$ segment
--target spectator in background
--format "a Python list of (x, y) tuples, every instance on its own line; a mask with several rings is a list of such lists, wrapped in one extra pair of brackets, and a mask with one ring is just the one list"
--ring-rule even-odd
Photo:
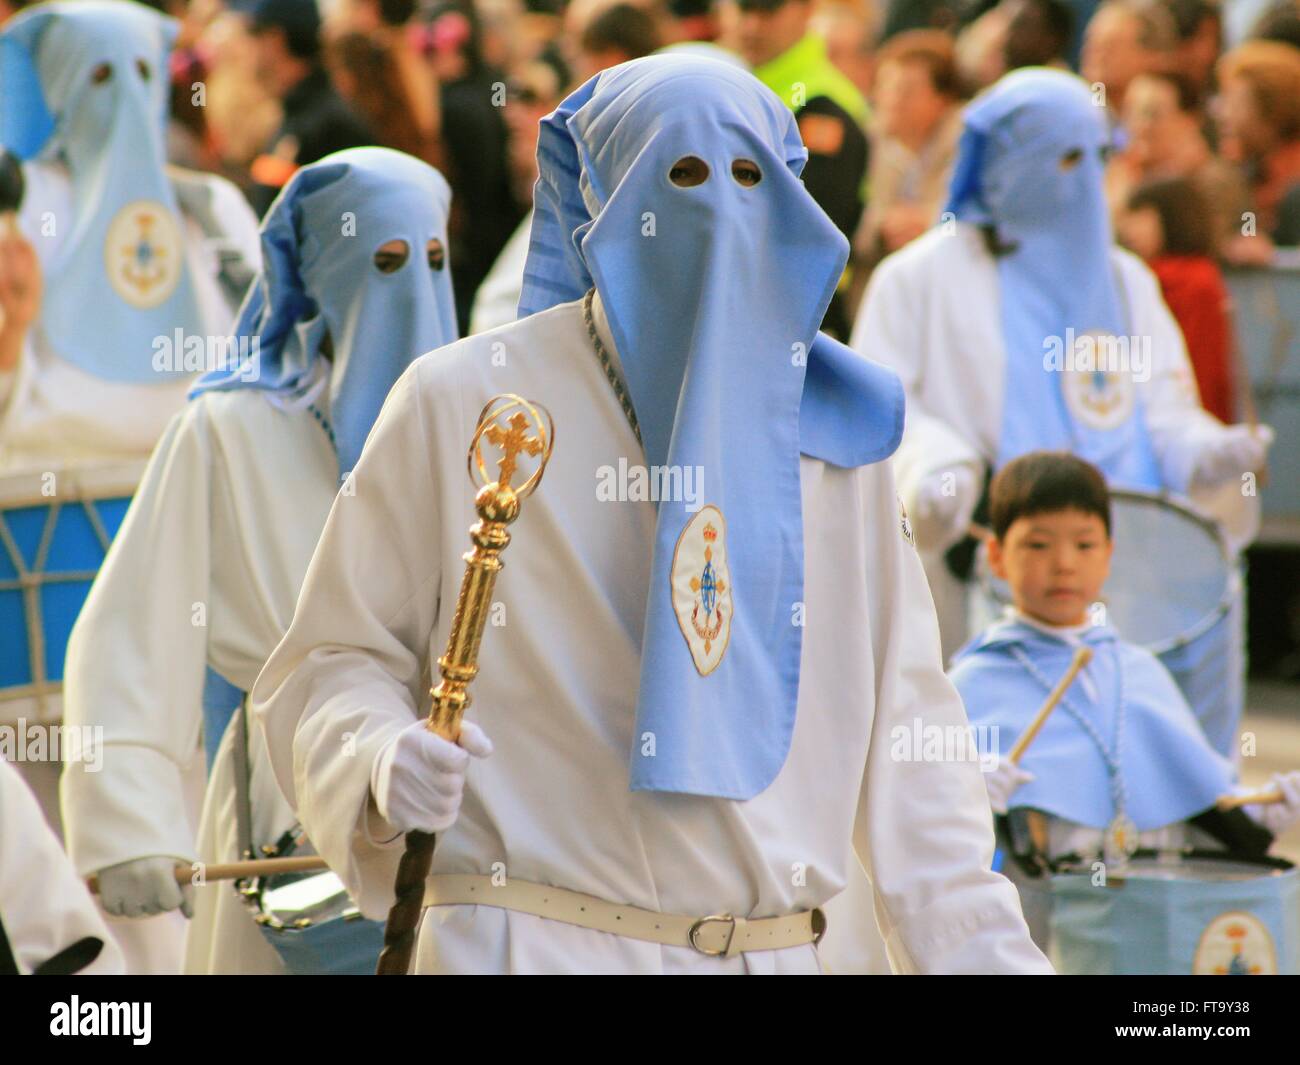
[(893, 37), (879, 52), (873, 96), (869, 181), (870, 199), (856, 248), (868, 267), (928, 230), (937, 221), (946, 193), (962, 125), (960, 111), (962, 96), (957, 77), (953, 41), (944, 31), (912, 30)]
[(1003, 0), (1003, 6), (1008, 9), (1009, 17), (1003, 49), (1005, 69), (1010, 70), (1028, 66), (1049, 66), (1069, 69), (1067, 57), (1073, 31), (1073, 16), (1069, 7), (1060, 0)]
[(1104, 102), (1114, 116), (1121, 113), (1127, 87), (1138, 75), (1169, 67), (1177, 41), (1174, 19), (1167, 9), (1149, 0), (1106, 0), (1098, 9), (1086, 28), (1081, 63), (1081, 74), (1087, 82), (1104, 86)]
[(389, 43), (382, 38), (357, 32), (347, 32), (329, 42), (326, 51), (327, 65), (342, 96), (363, 118), (375, 132), (375, 143), (404, 152), (432, 164), (434, 160), (433, 143), (422, 134), (416, 121)]
[(1194, 86), (1201, 100), (1206, 99), (1213, 89), (1215, 64), (1223, 48), (1223, 24), (1220, 9), (1213, 0), (1164, 0), (1174, 20), (1178, 41), (1175, 48), (1174, 68)]
[(586, 25), (582, 32), (579, 44), (576, 80), (581, 83), (603, 70), (621, 63), (650, 54), (659, 48), (662, 43), (655, 18), (642, 8), (629, 3), (616, 3), (599, 11)]
[(485, 63), (479, 44), (478, 15), (469, 3), (444, 3), (434, 10), (428, 33), (433, 68), (441, 87), (442, 135), (448, 180), (453, 190), (450, 245), (458, 321), (462, 334), (468, 333), (474, 294), (516, 228), (524, 212), (514, 197), (507, 147), (507, 128), (503, 115), (505, 76)]
[(1006, 71), (1005, 51), (1012, 12), (1010, 5), (999, 3), (985, 11), (963, 28), (957, 36), (955, 45), (958, 71), (962, 82), (973, 92), (981, 91), (996, 82)]
[(1241, 213), (1248, 206), (1245, 185), (1235, 167), (1214, 155), (1203, 132), (1204, 118), (1194, 83), (1179, 72), (1154, 72), (1134, 78), (1126, 94), (1122, 122), (1129, 141), (1124, 150), (1116, 155), (1106, 170), (1107, 195), (1114, 211), (1123, 211), (1136, 187), (1152, 180), (1186, 178), (1194, 184), (1210, 217), (1215, 242), (1222, 244), (1241, 229)]
[[(514, 183), (519, 201), (531, 205), (534, 185), (538, 176), (537, 145), (540, 122), (563, 100), (564, 88), (553, 65), (535, 60), (520, 67), (511, 80), (505, 112), (509, 133), (509, 151)], [(473, 305), (470, 333), (478, 333), (516, 320), (530, 239), (532, 212), (531, 207), (500, 253), (478, 290)]]
[[(398, 134), (411, 148), (393, 145), (437, 167), (442, 166), (438, 152), (438, 87), (431, 68), (421, 49), (418, 29), (412, 33), (416, 0), (338, 0), (326, 29), (326, 36), (341, 38), (350, 34), (364, 35), (378, 48), (395, 69), (395, 75), (409, 116), (402, 123), (414, 125), (414, 137), (409, 130)], [(367, 61), (355, 43), (349, 47), (349, 58), (363, 68)], [(384, 124), (366, 110), (366, 115), (377, 129)], [(358, 103), (359, 108), (365, 111), (365, 104)]]
[(660, 21), (660, 35), (666, 45), (696, 41), (712, 42), (719, 36), (719, 30), (712, 0), (667, 0), (663, 17)]
[(887, 10), (881, 38), (882, 44), (897, 34), (916, 29), (936, 29), (954, 31), (960, 22), (968, 5), (967, 0), (885, 0)]
[(1159, 281), (1165, 301), (1183, 333), (1203, 407), (1226, 424), (1236, 422), (1235, 372), (1230, 341), (1229, 295), (1215, 256), (1216, 246), (1208, 203), (1193, 182), (1182, 177), (1145, 183), (1132, 194), (1118, 221), (1120, 242), (1145, 260)]
[(1276, 41), (1249, 41), (1223, 56), (1217, 67), (1220, 90), (1216, 112), (1222, 156), (1240, 166), (1247, 183), (1255, 218), (1225, 251), (1236, 262), (1265, 263), (1271, 261), (1273, 245), (1300, 246), (1300, 50)]
[(254, 185), (250, 198), (259, 214), (264, 213), (277, 193), (299, 167), (346, 148), (373, 144), (375, 137), (370, 128), (339, 96), (322, 61), (321, 20), (314, 0), (256, 0), (251, 10), (250, 37), (254, 47), (257, 79), (282, 104), (283, 120), (266, 151), (253, 161), (251, 172)]
[(849, 78), (864, 98), (869, 97), (875, 70), (873, 47), (875, 32), (875, 22), (869, 14), (855, 5), (834, 0), (820, 8), (813, 16), (811, 24), (814, 31), (826, 42), (827, 54), (836, 67)]
[[(734, 0), (738, 13), (735, 42), (743, 58), (752, 65), (753, 73), (795, 113), (799, 131), (809, 156), (801, 177), (809, 193), (846, 237), (852, 239), (861, 220), (868, 149), (865, 127), (868, 113), (866, 101), (853, 83), (829, 60), (824, 40), (810, 31), (811, 0)], [(846, 303), (852, 278), (847, 269), (822, 325), (827, 332), (838, 338), (847, 338), (851, 324)]]
[(1289, 44), (1300, 49), (1300, 0), (1276, 0), (1273, 4), (1263, 11), (1250, 29), (1249, 37), (1255, 39), (1270, 40)]

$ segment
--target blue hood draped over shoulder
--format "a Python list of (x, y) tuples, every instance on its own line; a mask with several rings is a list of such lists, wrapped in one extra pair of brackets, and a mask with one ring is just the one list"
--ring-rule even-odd
[[(601, 298), (639, 423), (648, 464), (671, 469), (702, 468), (705, 506), (694, 514), (678, 499), (659, 501), (630, 776), (632, 788), (746, 799), (768, 787), (785, 762), (794, 730), (802, 635), (794, 616), (803, 598), (804, 549), (800, 453), (846, 468), (879, 461), (894, 452), (901, 433), (904, 403), (898, 378), (817, 331), (847, 258), (847, 243), (798, 179), (807, 157), (790, 110), (751, 74), (711, 58), (670, 53), (624, 63), (589, 80), (541, 123), (534, 221), (520, 305), (521, 317), (580, 298), (593, 284)], [(670, 179), (675, 163), (689, 156), (702, 161), (708, 172), (694, 185)], [(739, 161), (757, 166), (755, 181)]]

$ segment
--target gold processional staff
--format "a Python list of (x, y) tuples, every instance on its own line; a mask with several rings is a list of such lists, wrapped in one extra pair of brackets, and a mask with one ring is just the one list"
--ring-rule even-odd
[[(493, 398), (483, 409), (469, 448), (468, 465), (471, 482), (481, 485), (474, 501), (479, 520), (469, 529), (472, 548), (464, 556), (466, 567), (445, 651), (438, 661), (441, 679), (431, 692), (432, 706), (426, 727), (451, 742), (458, 741), (462, 716), (472, 700), (467, 689), (478, 672), (477, 659), (497, 576), (503, 565), (500, 556), (512, 539), (507, 527), (518, 517), (521, 501), (533, 492), (541, 480), (554, 443), (554, 424), (545, 408), (511, 393)], [(406, 847), (395, 878), (396, 900), (389, 913), (377, 969), (378, 975), (404, 975), (410, 967), (436, 835), (416, 830), (406, 834)], [(516, 488), (513, 484), (521, 454), (536, 459), (536, 469)], [(482, 451), (485, 442), (499, 450), (496, 479), (490, 480)]]

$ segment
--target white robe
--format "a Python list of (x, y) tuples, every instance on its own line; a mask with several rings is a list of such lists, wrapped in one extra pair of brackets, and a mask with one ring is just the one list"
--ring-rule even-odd
[[(577, 301), (444, 348), (417, 361), (394, 387), (355, 471), (356, 497), (335, 500), (289, 631), (263, 670), (252, 697), (279, 779), (314, 841), (369, 917), (385, 917), (402, 842), (372, 806), (369, 777), (376, 753), (426, 705), (424, 672), (443, 650), (464, 568), (474, 489), (465, 475), (465, 454), (479, 408), (494, 393), (515, 392), (546, 405), (555, 417), (556, 446), (545, 480), (523, 506), (495, 593), (501, 623), (485, 632), (470, 714), (495, 742), (495, 754), (470, 766), (459, 820), (439, 838), (433, 872), (494, 873), (563, 887), (651, 910), (681, 914), (781, 915), (821, 905), (845, 888), (851, 842), (872, 879), (876, 916), (895, 967), (918, 972), (1047, 972), (1050, 967), (1031, 942), (1011, 883), (989, 871), (994, 839), (982, 781), (974, 763), (897, 762), (890, 757), (889, 730), (918, 716), (940, 725), (965, 726), (964, 710), (939, 663), (936, 623), (919, 561), (901, 531), (892, 475), (886, 463), (849, 471), (802, 459), (806, 612), (797, 718), (787, 762), (771, 786), (750, 801), (630, 791), (628, 774), (655, 512), (650, 502), (601, 502), (598, 469), (641, 451), (590, 345)], [(491, 907), (451, 906), (425, 911), (416, 963), (419, 972), (818, 972), (820, 959), (812, 945), (721, 960)]]
[[(950, 228), (939, 226), (884, 260), (874, 271), (853, 329), (851, 345), (861, 353), (894, 369), (901, 376), (908, 400), (904, 439), (893, 460), (901, 497), (909, 510), (915, 511), (919, 486), (931, 475), (965, 465), (982, 478), (985, 465), (996, 460), (1003, 422), (1006, 356), (1001, 323), (998, 267), (976, 227), (960, 222)], [(1131, 336), (1151, 339), (1151, 375), (1138, 385), (1152, 444), (1166, 484), (1186, 484), (1198, 455), (1224, 431), (1220, 422), (1201, 408), (1182, 333), (1164, 303), (1154, 274), (1136, 257), (1116, 247), (1112, 257), (1129, 315)], [(946, 545), (919, 543), (939, 613), (945, 654), (951, 654), (965, 640), (967, 624), (964, 589), (943, 563)], [(1244, 497), (1235, 481), (1219, 491), (1192, 493), (1192, 503), (1221, 524), (1235, 549), (1253, 540), (1258, 524), (1258, 498)]]
[[(104, 766), (98, 774), (64, 774), (63, 804), (66, 836), (78, 868), (85, 874), (130, 859), (159, 855), (211, 863), (237, 860), (232, 729), (226, 732), (212, 770), (197, 837), (186, 807), (204, 788), (201, 696), (207, 664), (245, 691), (289, 624), (302, 578), (336, 489), (337, 463), (325, 433), (305, 406), (283, 407), (260, 392), (242, 391), (201, 395), (174, 418), (157, 451), (70, 638), (65, 683), (65, 721), (104, 728)], [(282, 972), (282, 965), (228, 882), (198, 887), (184, 966), (194, 972)], [(273, 843), (295, 821), (270, 772), (259, 729), (250, 730), (254, 845)]]
[[(17, 368), (0, 374), (0, 470), (50, 468), (50, 464), (146, 458), (173, 414), (182, 406), (192, 379), (178, 376), (159, 384), (111, 382), (86, 373), (49, 348), (34, 330), (29, 331)], [(71, 185), (65, 169), (57, 163), (32, 163), (24, 167), (28, 190), (19, 214), (19, 229), (35, 247), (47, 287), (51, 282), (48, 271), (69, 231), (66, 220), (72, 218)], [(218, 284), (219, 261), (213, 243), (196, 220), (182, 211), (184, 252), (206, 335), (228, 336), (236, 308)], [(236, 187), (224, 178), (203, 175), (212, 195), (212, 213), (223, 231), (223, 239), (239, 251), (252, 269), (260, 264), (260, 244), (256, 217)]]
[(85, 936), (99, 938), (104, 945), (97, 959), (80, 972), (91, 974), (119, 974), (125, 970), (122, 954), (99, 914), (85, 885), (78, 877), (53, 831), (47, 824), (38, 803), (13, 764), (0, 759), (0, 917), (19, 971), (26, 974)]

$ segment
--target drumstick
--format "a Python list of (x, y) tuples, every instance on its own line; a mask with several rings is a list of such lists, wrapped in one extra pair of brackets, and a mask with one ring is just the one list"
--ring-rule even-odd
[(1009, 752), (1008, 757), (1012, 764), (1018, 764), (1021, 758), (1080, 671), (1091, 660), (1092, 652), (1088, 647), (1078, 647), (1069, 667), (1049, 695), (1027, 728), (1017, 740)]
[[(298, 856), (292, 857), (250, 860), (204, 866), (201, 862), (190, 865), (178, 864), (174, 870), (176, 879), (179, 884), (193, 883), (197, 874), (199, 885), (211, 882), (277, 874), (326, 870), (328, 867), (324, 859), (318, 856)], [(85, 881), (92, 894), (99, 894), (98, 876), (92, 874)]]
[(1216, 807), (1222, 811), (1228, 811), (1248, 804), (1257, 805), (1271, 805), (1286, 802), (1285, 797), (1280, 789), (1275, 788), (1265, 791), (1236, 795), (1224, 795), (1216, 800)]

